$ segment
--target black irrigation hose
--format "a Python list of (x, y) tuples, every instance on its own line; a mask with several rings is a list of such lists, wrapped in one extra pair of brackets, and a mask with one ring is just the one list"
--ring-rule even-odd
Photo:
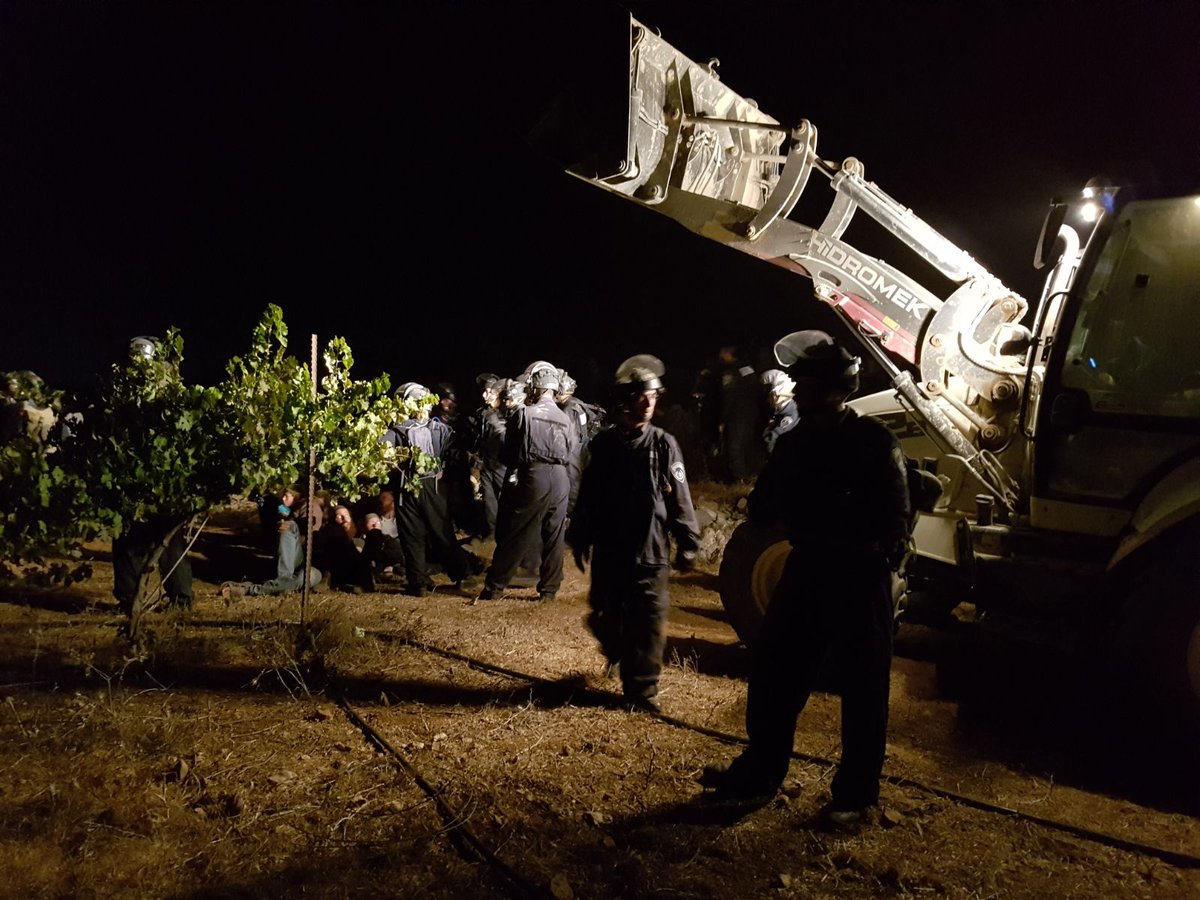
[[(1127, 840), (1100, 832), (990, 803), (900, 776), (884, 775), (882, 780), (894, 786), (910, 788), (978, 810), (1017, 819), (1048, 829), (1068, 834), (1090, 842), (1141, 855), (1156, 858), (1180, 868), (1200, 869), (1200, 857), (1190, 854)], [(365, 633), (377, 639), (399, 642), (429, 653), (462, 662), (472, 668), (514, 679), (550, 686), (556, 684), (552, 680), (495, 665), (460, 653), (408, 638), (399, 638), (391, 632), (371, 629)], [(661, 713), (651, 714), (665, 723), (732, 744), (747, 744), (746, 738), (691, 723)], [(223, 628), (233, 627), (248, 628), (259, 627), (252, 623), (224, 620), (192, 623), (197, 626)], [(835, 765), (833, 760), (793, 750), (792, 757), (799, 760), (827, 766)], [(614, 699), (610, 693), (580, 686), (579, 693), (609, 702)], [(280, 620), (268, 624), (295, 624)]]
[[(912, 788), (978, 810), (1017, 819), (1051, 830), (1059, 831), (1090, 842), (1141, 855), (1153, 857), (1180, 868), (1193, 869), (1200, 868), (1200, 857), (1151, 845), (1143, 844), (1067, 823), (990, 803), (940, 788), (929, 786), (908, 777), (885, 775), (882, 780), (894, 786)], [(504, 668), (462, 654), (410, 639), (401, 639), (403, 643), (426, 652), (459, 661), (480, 670), (544, 685), (554, 684), (551, 680)], [(663, 722), (732, 744), (748, 744), (746, 738), (691, 723), (660, 713), (649, 713)], [(833, 760), (793, 750), (792, 758), (827, 766), (835, 765)], [(607, 699), (608, 693), (581, 687), (580, 693)], [(394, 639), (392, 635), (382, 631), (367, 631), (376, 638)]]
[(333, 690), (334, 699), (350, 720), (376, 748), (389, 755), (398, 767), (409, 775), (427, 796), (433, 800), (446, 827), (446, 833), (463, 857), (469, 861), (484, 862), (497, 871), (519, 897), (541, 897), (546, 893), (498, 858), (466, 825), (464, 820), (446, 801), (438, 790), (424, 778), (405, 756), (398, 751), (388, 740), (361, 717), (335, 686)]

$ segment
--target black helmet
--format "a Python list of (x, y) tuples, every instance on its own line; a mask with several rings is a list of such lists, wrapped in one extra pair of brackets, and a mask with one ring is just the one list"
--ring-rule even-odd
[(807, 378), (816, 379), (847, 388), (852, 392), (857, 389), (861, 360), (841, 347), (827, 333), (817, 330), (804, 330), (791, 333), (777, 341), (774, 347), (775, 358), (794, 379)]
[(481, 390), (496, 389), (499, 382), (504, 381), (499, 376), (493, 373), (484, 372), (476, 376), (476, 384)]
[(640, 354), (631, 357), (622, 362), (616, 371), (615, 384), (619, 387), (626, 388), (632, 392), (640, 392), (663, 389), (662, 377), (665, 372), (665, 367), (660, 359), (648, 354)]
[(530, 391), (539, 393), (547, 390), (552, 391), (558, 391), (560, 386), (559, 372), (556, 368), (550, 366), (534, 369), (528, 377), (527, 384)]

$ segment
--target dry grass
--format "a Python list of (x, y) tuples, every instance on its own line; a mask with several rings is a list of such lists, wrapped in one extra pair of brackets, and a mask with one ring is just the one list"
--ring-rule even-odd
[[(73, 609), (0, 603), (0, 897), (351, 896), (510, 897), (493, 868), (462, 853), (454, 838), (464, 828), (535, 887), (580, 897), (1179, 897), (1200, 895), (1200, 875), (949, 802), (911, 788), (884, 787), (884, 807), (892, 816), (859, 834), (833, 835), (809, 827), (829, 791), (830, 766), (795, 762), (787, 792), (764, 808), (741, 816), (701, 802), (694, 778), (706, 763), (734, 756), (738, 746), (615, 707), (619, 684), (602, 676), (603, 660), (583, 626), (587, 579), (570, 570), (558, 601), (537, 604), (523, 595), (476, 607), (444, 586), (429, 597), (316, 595), (302, 628), (297, 597), (253, 598), (226, 609), (211, 585), (199, 584), (197, 610), (188, 617), (153, 616), (143, 654), (130, 654), (101, 583)], [(1038, 815), (1077, 815), (1081, 824), (1200, 847), (1196, 821), (1044, 781), (961, 740), (954, 704), (937, 699), (927, 665), (897, 661), (889, 771), (983, 796), (1036, 799)], [(661, 698), (670, 716), (732, 734), (741, 733), (745, 700), (744, 661), (710, 588), (694, 579), (672, 584), (673, 620)], [(804, 711), (797, 749), (827, 759), (838, 755), (837, 699), (817, 694)], [(369, 744), (330, 697), (335, 685), (421, 776), (452, 812), (448, 818), (405, 769)], [(418, 649), (411, 642), (426, 642), (541, 679), (510, 677)]]

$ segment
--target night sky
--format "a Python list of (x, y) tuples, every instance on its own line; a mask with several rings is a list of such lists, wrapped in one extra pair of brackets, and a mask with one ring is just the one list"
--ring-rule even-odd
[[(363, 377), (387, 370), (395, 381), (468, 380), (481, 370), (513, 375), (534, 358), (551, 359), (588, 382), (634, 352), (656, 352), (677, 372), (692, 370), (725, 341), (764, 345), (793, 328), (832, 325), (801, 280), (688, 233), (668, 220), (572, 179), (526, 136), (552, 109), (614, 113), (613, 137), (622, 136), (626, 57), (624, 9), (606, 3), (276, 4), (7, 2), (0, 7), (0, 293), (5, 325), (0, 370), (30, 368), (58, 387), (78, 384), (122, 355), (129, 337), (180, 326), (186, 339), (186, 374), (205, 383), (220, 379), (224, 360), (247, 347), (251, 327), (269, 301), (283, 306), (297, 352), (306, 353), (308, 334), (347, 337)], [(1030, 260), (1047, 203), (1101, 174), (1117, 181), (1191, 178), (1200, 150), (1200, 3), (1042, 4), (645, 2), (624, 7), (693, 59), (719, 58), (721, 79), (787, 125), (806, 117), (818, 127), (822, 158), (860, 157), (869, 179), (940, 229), (1032, 302), (1040, 286)], [(573, 85), (610, 78), (611, 98)], [(595, 45), (612, 44), (601, 63)]]

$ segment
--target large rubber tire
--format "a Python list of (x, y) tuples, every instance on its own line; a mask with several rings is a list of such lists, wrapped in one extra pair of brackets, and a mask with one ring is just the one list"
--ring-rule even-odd
[(1175, 528), (1159, 539), (1160, 546), (1153, 548), (1126, 579), (1125, 601), (1115, 634), (1116, 664), (1124, 669), (1119, 674), (1145, 693), (1141, 702), (1156, 706), (1177, 725), (1182, 725), (1194, 732), (1200, 730), (1200, 568), (1195, 557), (1200, 546), (1200, 522), (1192, 522)]
[(782, 575), (791, 547), (782, 529), (745, 522), (735, 530), (725, 546), (719, 571), (719, 586), (721, 599), (731, 624), (743, 644), (751, 646), (759, 635), (767, 606)]
[[(766, 527), (746, 521), (734, 531), (726, 545), (719, 571), (720, 596), (732, 626), (744, 645), (751, 646), (759, 635), (767, 606), (773, 595), (791, 551), (791, 544), (780, 527)], [(902, 575), (892, 573), (893, 618), (897, 628), (906, 602), (906, 581)]]

